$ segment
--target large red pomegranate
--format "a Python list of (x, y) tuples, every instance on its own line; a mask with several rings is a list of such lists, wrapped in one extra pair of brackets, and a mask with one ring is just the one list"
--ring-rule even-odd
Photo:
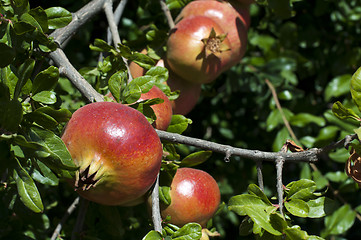
[(86, 105), (75, 111), (67, 125), (63, 134), (62, 138), (70, 153), (74, 162), (79, 168), (73, 183), (75, 189), (82, 197), (95, 202), (106, 205), (115, 205), (128, 206), (135, 205), (143, 201), (143, 196), (150, 188), (154, 182), (160, 169), (162, 154), (162, 145), (158, 136), (154, 129), (140, 112), (128, 106), (112, 102), (99, 102)]
[(190, 222), (196, 222), (205, 227), (207, 222), (210, 220), (218, 208), (220, 203), (220, 190), (214, 178), (206, 172), (191, 168), (179, 168), (176, 173), (171, 184), (170, 194), (171, 198), (171, 203), (168, 207), (161, 204), (161, 214), (163, 218), (170, 216), (170, 223), (180, 226)]
[(167, 62), (173, 71), (182, 78), (195, 84), (209, 83), (218, 77), (222, 72), (228, 68), (232, 59), (231, 45), (228, 38), (223, 30), (218, 23), (209, 17), (196, 15), (197, 16), (190, 16), (179, 21), (171, 31), (167, 44), (167, 54), (166, 56)]

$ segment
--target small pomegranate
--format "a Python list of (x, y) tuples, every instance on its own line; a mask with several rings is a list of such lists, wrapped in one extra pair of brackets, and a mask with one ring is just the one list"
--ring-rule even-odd
[(204, 171), (191, 168), (179, 168), (174, 177), (170, 187), (171, 204), (168, 206), (161, 205), (161, 214), (163, 218), (170, 216), (170, 223), (180, 226), (190, 222), (196, 222), (205, 227), (207, 223), (212, 217), (218, 208), (220, 203), (220, 191), (216, 182), (213, 177)]

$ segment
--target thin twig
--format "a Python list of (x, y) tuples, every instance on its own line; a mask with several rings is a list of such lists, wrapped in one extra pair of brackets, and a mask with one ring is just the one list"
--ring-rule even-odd
[(73, 229), (71, 240), (80, 239), (79, 235), (80, 235), (83, 228), (85, 218), (86, 214), (89, 204), (89, 200), (87, 200), (83, 198), (81, 198), (80, 201), (80, 207), (76, 223)]
[(284, 124), (286, 127), (292, 138), (297, 142), (299, 142), (290, 125), (285, 115), (278, 99), (276, 91), (274, 87), (271, 82), (267, 79), (265, 81), (271, 91), (274, 100), (276, 104), (277, 108), (279, 111), (282, 117)]
[(160, 213), (159, 198), (159, 174), (158, 174), (152, 193), (151, 200), (152, 198), (152, 219), (154, 227), (154, 230), (160, 232), (161, 234), (162, 230), (162, 226), (161, 223), (162, 221)]
[(160, 2), (160, 3), (162, 10), (166, 17), (168, 24), (171, 30), (172, 29), (173, 29), (175, 25), (174, 21), (172, 17), (169, 9), (165, 1), (166, 0), (159, 0)]
[(257, 160), (256, 162), (257, 172), (257, 176), (259, 188), (263, 191), (264, 191), (263, 175), (262, 170), (262, 162), (261, 160)]
[[(114, 46), (117, 47), (121, 42), (118, 30), (114, 16), (112, 8), (112, 0), (106, 0), (106, 1), (104, 4), (104, 9), (112, 35)], [(133, 78), (132, 77), (129, 66), (127, 63), (127, 59), (125, 59), (122, 55), (122, 59), (127, 69), (128, 73), (128, 82), (131, 82)]]
[(57, 238), (60, 234), (62, 227), (67, 220), (68, 218), (76, 208), (79, 203), (79, 201), (80, 197), (77, 197), (69, 207), (66, 211), (60, 222), (59, 222), (52, 235), (51, 240), (56, 240)]
[[(114, 20), (116, 25), (118, 25), (120, 21), (122, 15), (124, 11), (126, 5), (128, 1), (129, 0), (121, 0), (116, 9), (114, 12)], [(110, 27), (108, 27), (107, 32), (107, 43), (110, 44), (111, 44), (112, 40), (112, 33), (110, 29)]]
[(282, 173), (284, 161), (285, 160), (281, 157), (279, 157), (276, 161), (276, 172), (277, 178), (276, 176), (277, 181), (276, 188), (277, 188), (277, 192), (279, 208), (281, 215), (284, 215), (283, 210), (283, 188)]

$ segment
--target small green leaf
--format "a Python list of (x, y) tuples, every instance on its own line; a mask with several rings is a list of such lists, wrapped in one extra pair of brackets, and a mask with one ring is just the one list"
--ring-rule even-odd
[(198, 165), (204, 162), (211, 157), (212, 153), (212, 151), (201, 151), (197, 152), (190, 154), (183, 159), (180, 164), (180, 167), (193, 167)]
[(295, 216), (302, 217), (307, 217), (309, 212), (309, 207), (305, 201), (298, 199), (291, 199), (290, 201), (286, 201), (284, 205), (285, 205), (285, 207), (289, 213)]
[(167, 205), (170, 205), (171, 203), (170, 191), (170, 187), (168, 186), (160, 186), (159, 189), (159, 200), (163, 203)]
[(248, 193), (252, 194), (259, 197), (260, 198), (266, 203), (270, 205), (272, 205), (272, 204), (262, 190), (255, 184), (250, 184), (248, 187)]
[(51, 91), (42, 91), (35, 94), (35, 95), (31, 97), (34, 101), (39, 102), (45, 104), (52, 104), (56, 103), (57, 100), (55, 92)]
[(41, 161), (35, 160), (37, 165), (38, 169), (33, 169), (31, 175), (32, 178), (36, 181), (42, 184), (47, 185), (53, 186), (57, 186), (59, 182), (59, 178), (54, 174), (54, 172), (43, 163)]
[(35, 7), (37, 8), (30, 9), (29, 14), (30, 15), (34, 18), (39, 25), (40, 25), (42, 33), (43, 32), (47, 32), (48, 30), (48, 19), (46, 14), (44, 10), (40, 7)]
[(308, 217), (311, 218), (320, 218), (326, 215), (327, 214), (336, 207), (334, 201), (328, 198), (324, 197), (319, 197), (319, 198), (312, 200), (308, 201), (307, 203), (309, 207), (309, 212)]
[(16, 74), (18, 78), (18, 80), (15, 89), (14, 95), (14, 99), (17, 99), (19, 96), (23, 87), (24, 87), (26, 83), (29, 79), (31, 75), (35, 64), (35, 60), (31, 59), (26, 59), (23, 64), (21, 64)]
[(278, 236), (282, 235), (282, 233), (275, 229), (270, 222), (270, 211), (266, 211), (262, 209), (260, 209), (254, 206), (253, 207), (249, 206), (243, 208), (246, 214), (247, 215), (251, 218), (255, 225), (257, 225), (264, 229), (268, 232), (274, 235)]
[(171, 237), (172, 237), (173, 240), (199, 240), (202, 234), (202, 228), (199, 224), (195, 223), (189, 223), (185, 225), (178, 230), (173, 233)]
[(112, 95), (117, 102), (121, 101), (120, 100), (121, 89), (124, 89), (126, 85), (127, 77), (127, 72), (123, 71), (119, 71), (115, 73), (109, 78), (108, 85), (109, 89)]
[(340, 119), (346, 119), (350, 118), (353, 119), (357, 121), (361, 121), (360, 117), (351, 109), (349, 109), (343, 106), (341, 102), (338, 101), (334, 103), (332, 107), (332, 111), (335, 116)]
[(4, 101), (0, 102), (0, 128), (2, 129), (13, 133), (17, 132), (19, 126), (22, 120), (23, 116), (23, 112), (21, 103), (16, 99), (14, 99), (10, 101)]
[(51, 131), (40, 128), (35, 126), (30, 128), (30, 138), (34, 141), (39, 143), (46, 147), (51, 156), (44, 159), (38, 159), (40, 160), (53, 169), (55, 168), (58, 169), (58, 168), (66, 170), (75, 170), (78, 168), (74, 164), (72, 160), (71, 156), (66, 147), (63, 141)]
[(169, 132), (181, 134), (182, 133), (187, 129), (188, 125), (192, 123), (192, 121), (191, 120), (187, 118), (182, 115), (172, 115), (171, 123), (170, 124), (167, 130)]
[(95, 38), (94, 45), (90, 45), (90, 49), (94, 51), (105, 52), (109, 52), (113, 50), (115, 50), (115, 48), (111, 46), (106, 42), (104, 40), (100, 39), (97, 38), (96, 40)]
[(162, 235), (159, 232), (152, 230), (141, 240), (161, 240), (163, 239)]
[(241, 216), (247, 215), (245, 208), (252, 208), (256, 209), (260, 211), (262, 210), (266, 210), (268, 212), (277, 208), (265, 202), (259, 197), (254, 195), (248, 194), (241, 194), (243, 195), (239, 195), (231, 197), (228, 204), (228, 208), (231, 212), (232, 211)]
[(147, 76), (151, 76), (156, 80), (153, 80), (157, 83), (164, 84), (168, 79), (169, 73), (167, 69), (163, 67), (158, 66), (154, 66), (147, 71), (145, 75)]
[(350, 81), (352, 76), (349, 74), (344, 74), (346, 75), (341, 75), (334, 78), (329, 82), (325, 90), (324, 98), (326, 102), (329, 102), (332, 97), (339, 97), (348, 93), (349, 93), (350, 89)]
[(21, 200), (24, 204), (27, 207), (31, 210), (37, 213), (42, 212), (44, 209), (40, 195), (38, 190), (34, 182), (27, 172), (25, 171), (17, 160), (18, 164), (16, 168), (13, 172), (13, 176), (15, 180), (17, 185), (17, 189)]
[(58, 81), (59, 77), (59, 69), (53, 66), (50, 66), (50, 67), (44, 70), (37, 74), (33, 82), (32, 89), (32, 93), (35, 94), (42, 91), (49, 91), (54, 89)]
[(287, 195), (287, 199), (299, 199), (307, 201), (314, 196), (314, 192), (316, 189), (316, 184), (314, 181), (306, 179), (301, 179), (301, 180), (290, 183), (285, 187), (289, 189), (289, 191)]
[(0, 68), (4, 68), (5, 67), (12, 63), (16, 55), (15, 50), (4, 43), (0, 43), (0, 50), (1, 54), (0, 63)]
[(307, 124), (314, 123), (318, 125), (319, 126), (324, 126), (326, 123), (325, 119), (322, 117), (318, 117), (308, 113), (300, 113), (291, 117), (289, 121), (291, 125), (293, 125), (299, 127), (303, 127), (307, 125)]
[(360, 111), (361, 111), (361, 67), (357, 69), (357, 70), (353, 75), (351, 79), (350, 88), (350, 90), (352, 98)]
[(351, 228), (354, 223), (356, 215), (356, 212), (351, 209), (350, 205), (346, 204), (341, 207), (335, 211), (332, 215), (325, 217), (325, 225), (326, 229), (325, 230), (321, 235), (322, 237), (326, 237), (330, 235), (336, 235), (345, 233), (345, 232)]
[(71, 13), (67, 10), (61, 7), (52, 7), (44, 10), (47, 16), (48, 20), (49, 29), (56, 29), (64, 27), (70, 23), (72, 19), (72, 17)]
[(284, 230), (284, 232), (287, 237), (286, 239), (293, 240), (299, 240), (308, 239), (308, 235), (306, 231), (301, 230), (301, 228), (299, 226), (295, 225), (290, 227), (289, 227)]
[(149, 69), (153, 67), (155, 65), (155, 61), (153, 59), (146, 55), (138, 52), (134, 52), (130, 58), (129, 60), (133, 61), (141, 67), (145, 69)]

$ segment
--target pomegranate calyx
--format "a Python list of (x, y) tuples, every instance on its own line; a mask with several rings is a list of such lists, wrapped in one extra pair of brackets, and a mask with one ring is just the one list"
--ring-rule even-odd
[(217, 35), (213, 27), (208, 37), (201, 40), (205, 46), (206, 57), (210, 55), (211, 54), (215, 54), (230, 50), (230, 48), (224, 44), (223, 43), (223, 42), (227, 36), (227, 34), (223, 34)]
[(81, 171), (77, 171), (76, 176), (75, 182), (74, 187), (75, 185), (75, 191), (79, 190), (80, 189), (84, 191), (88, 190), (96, 185), (101, 178), (101, 176), (97, 176), (98, 171), (96, 171), (89, 175), (90, 165), (88, 167)]

